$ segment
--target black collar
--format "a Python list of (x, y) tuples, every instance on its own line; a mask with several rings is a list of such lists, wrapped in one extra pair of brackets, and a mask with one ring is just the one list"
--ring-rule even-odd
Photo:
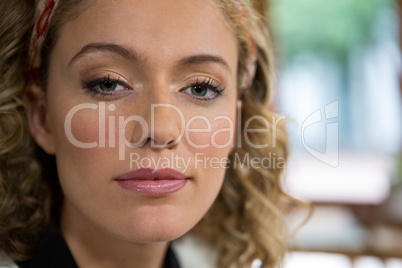
[[(52, 225), (45, 234), (38, 244), (35, 258), (27, 261), (17, 261), (16, 264), (21, 268), (78, 268), (78, 267), (68, 247), (59, 230), (56, 226)], [(180, 268), (178, 261), (173, 251), (169, 245), (164, 261), (163, 268)]]

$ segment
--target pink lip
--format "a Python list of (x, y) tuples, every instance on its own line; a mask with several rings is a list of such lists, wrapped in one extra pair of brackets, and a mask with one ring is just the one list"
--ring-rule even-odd
[(162, 195), (172, 193), (184, 187), (187, 182), (189, 178), (182, 173), (173, 169), (166, 168), (157, 170), (149, 168), (142, 168), (119, 176), (114, 179), (118, 185), (126, 189), (142, 193), (154, 195)]

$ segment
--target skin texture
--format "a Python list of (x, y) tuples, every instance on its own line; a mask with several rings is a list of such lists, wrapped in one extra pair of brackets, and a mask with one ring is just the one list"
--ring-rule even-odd
[[(210, 2), (202, 0), (174, 0), (156, 1), (124, 0), (116, 1), (96, 0), (75, 19), (62, 27), (60, 36), (51, 54), (47, 94), (42, 96), (41, 90), (32, 84), (30, 90), (33, 97), (28, 105), (28, 116), (32, 135), (36, 141), (47, 153), (56, 155), (59, 178), (65, 197), (62, 213), (61, 225), (62, 231), (78, 265), (84, 267), (160, 267), (168, 241), (178, 238), (196, 225), (214, 201), (222, 185), (225, 168), (216, 164), (195, 162), (197, 152), (199, 159), (205, 160), (209, 157), (223, 158), (228, 156), (232, 149), (230, 144), (234, 142), (237, 97), (236, 80), (238, 55), (235, 37), (226, 24), (223, 17)], [(113, 178), (139, 168), (135, 165), (130, 167), (130, 153), (157, 160), (162, 157), (170, 157), (172, 153), (190, 162), (189, 167), (170, 165), (190, 178), (185, 186), (177, 192), (160, 196), (152, 196), (124, 189)], [(105, 124), (105, 148), (79, 148), (68, 140), (64, 123), (70, 110), (80, 104), (100, 105), (103, 101), (106, 108), (105, 119), (99, 119), (99, 109), (83, 109), (74, 114), (69, 127), (76, 140), (86, 143), (99, 141), (99, 125)], [(172, 104), (181, 111), (186, 123), (194, 116), (202, 116), (208, 120), (212, 131), (197, 133), (184, 130), (184, 135), (177, 143), (173, 143), (185, 128), (177, 111), (169, 108), (157, 108), (152, 118), (151, 104)], [(207, 101), (201, 101), (190, 92), (191, 84), (210, 79), (223, 90), (222, 95)], [(125, 83), (109, 96), (94, 95), (88, 88), (83, 87), (82, 82), (106, 78)], [(81, 49), (91, 43), (113, 44), (123, 46), (137, 56), (129, 58), (107, 49), (91, 49), (77, 56)], [(146, 132), (137, 122), (130, 122), (124, 128), (118, 126), (119, 116), (127, 117), (137, 115), (143, 118), (150, 128)], [(220, 57), (226, 64), (210, 61), (199, 62), (185, 59), (200, 54)], [(132, 142), (141, 141), (142, 145), (138, 148), (119, 148), (119, 135)], [(193, 120), (190, 129), (207, 129), (207, 123), (202, 120)], [(110, 131), (109, 117), (115, 117), (115, 128)], [(115, 137), (116, 146), (109, 142), (111, 134)], [(107, 109), (112, 104), (116, 108), (112, 111)], [(205, 149), (193, 145), (208, 145)], [(216, 118), (224, 115), (226, 119)]]

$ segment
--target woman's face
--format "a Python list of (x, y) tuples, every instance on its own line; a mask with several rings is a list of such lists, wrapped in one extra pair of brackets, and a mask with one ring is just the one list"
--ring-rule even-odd
[[(237, 96), (236, 81), (238, 54), (235, 36), (230, 30), (216, 7), (207, 0), (170, 0), (160, 1), (122, 0), (118, 1), (96, 0), (77, 17), (64, 25), (50, 58), (49, 78), (47, 95), (46, 128), (50, 134), (46, 151), (56, 155), (59, 179), (65, 196), (62, 220), (78, 222), (82, 226), (92, 226), (117, 238), (137, 242), (167, 241), (179, 237), (193, 227), (204, 215), (215, 199), (222, 185), (226, 164), (225, 159), (231, 151), (234, 140)], [(129, 173), (141, 169), (145, 166), (161, 171), (158, 178), (147, 173), (148, 169), (142, 169), (143, 173)], [(166, 167), (183, 173), (186, 179), (175, 177)]]

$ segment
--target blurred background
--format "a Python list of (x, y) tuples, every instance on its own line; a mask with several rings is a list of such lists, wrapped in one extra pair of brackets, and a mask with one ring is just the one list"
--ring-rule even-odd
[[(291, 245), (292, 251), (286, 259), (285, 268), (321, 267), (328, 268), (402, 268), (402, 103), (402, 96), (400, 75), (402, 64), (400, 42), (402, 3), (395, 0), (253, 0), (253, 4), (266, 17), (274, 39), (279, 71), (279, 88), (277, 105), (281, 113), (286, 114), (289, 120), (288, 128), (291, 138), (292, 153), (284, 183), (285, 189), (295, 197), (312, 202), (315, 209), (310, 221), (300, 229)], [(294, 227), (301, 223), (307, 212), (292, 214), (288, 222)]]

